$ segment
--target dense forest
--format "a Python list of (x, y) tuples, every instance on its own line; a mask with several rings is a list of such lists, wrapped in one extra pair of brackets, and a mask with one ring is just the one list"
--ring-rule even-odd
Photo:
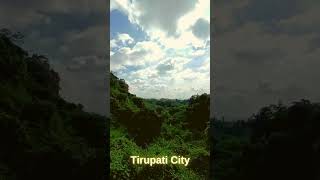
[(106, 156), (106, 142), (107, 118), (96, 114), (84, 112), (82, 105), (66, 102), (59, 94), (59, 77), (57, 73), (50, 68), (47, 57), (35, 54), (31, 55), (16, 44), (21, 43), (23, 36), (18, 33), (13, 33), (6, 29), (0, 30), (0, 140), (1, 144), (0, 153), (0, 179), (4, 179), (8, 180), (13, 179), (53, 180), (62, 179), (103, 179), (107, 169)]
[[(106, 117), (84, 111), (82, 105), (68, 102), (60, 96), (59, 76), (50, 66), (47, 58), (41, 55), (30, 54), (17, 45), (23, 40), (22, 34), (13, 33), (3, 28), (0, 32), (0, 139), (1, 143), (0, 154), (0, 179), (45, 179), (49, 180), (64, 179), (103, 179), (105, 172), (113, 179), (205, 179), (209, 173), (209, 162), (211, 162), (210, 171), (215, 180), (276, 180), (293, 179), (320, 180), (320, 103), (313, 103), (307, 100), (298, 101), (286, 106), (281, 104), (272, 105), (262, 108), (254, 115), (246, 120), (230, 122), (217, 118), (212, 120), (212, 127), (208, 131), (209, 107), (209, 95), (205, 94), (192, 96), (189, 100), (155, 99), (142, 99), (128, 92), (129, 88), (125, 81), (118, 78), (111, 73), (110, 77), (111, 85), (111, 100), (110, 141), (106, 138), (109, 130)], [(135, 154), (143, 156), (180, 155), (191, 157), (191, 162), (188, 167), (175, 165), (155, 166), (151, 168), (147, 166), (133, 166), (129, 161), (129, 156)], [(108, 162), (106, 157), (109, 153), (105, 150), (110, 143), (110, 175), (108, 171)]]
[(227, 122), (220, 119), (214, 119), (211, 131), (212, 153), (212, 164), (211, 169), (215, 180), (288, 180), (300, 180), (304, 179), (309, 180), (320, 180), (320, 103), (312, 103), (307, 100), (302, 100), (287, 106), (281, 104), (271, 105), (263, 108), (257, 113), (245, 121)]
[[(208, 94), (196, 95), (187, 100), (167, 99), (146, 99), (140, 98), (133, 94), (129, 93), (129, 88), (125, 81), (116, 77), (113, 73), (110, 78), (111, 92), (111, 126), (110, 130), (111, 170), (110, 179), (188, 179), (192, 180), (197, 179), (207, 179), (209, 174), (209, 141), (208, 137), (209, 107), (210, 103)], [(151, 167), (148, 165), (133, 165), (130, 161), (130, 155), (138, 155), (142, 157), (153, 157), (179, 155), (192, 158), (190, 163), (187, 167), (180, 165), (159, 165)]]

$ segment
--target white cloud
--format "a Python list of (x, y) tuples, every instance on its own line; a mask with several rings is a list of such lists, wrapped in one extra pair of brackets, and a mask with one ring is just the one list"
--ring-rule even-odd
[(116, 39), (112, 39), (111, 41), (110, 39), (110, 47), (111, 49), (118, 48), (117, 41)]
[(113, 70), (117, 70), (122, 69), (126, 66), (144, 66), (157, 61), (164, 57), (164, 53), (157, 43), (156, 43), (149, 41), (143, 41), (135, 44), (132, 48), (125, 46), (120, 48), (112, 55), (111, 56), (111, 69)]
[(125, 34), (118, 34), (118, 40), (122, 42), (124, 44), (129, 43), (127, 44), (131, 44), (135, 41), (134, 40), (130, 35), (123, 33)]
[(118, 48), (122, 46), (126, 46), (134, 43), (134, 39), (128, 34), (124, 33), (118, 33), (115, 39), (111, 39), (110, 42), (110, 48), (113, 49)]

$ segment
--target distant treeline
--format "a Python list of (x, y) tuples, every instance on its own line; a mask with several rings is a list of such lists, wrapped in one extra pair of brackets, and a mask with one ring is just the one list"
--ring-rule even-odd
[(216, 119), (213, 120), (213, 127), (211, 130), (212, 153), (211, 162), (211, 171), (215, 180), (272, 180), (270, 179), (281, 180), (287, 179), (294, 180), (299, 180), (303, 179), (314, 180), (320, 180), (320, 103), (311, 103), (308, 99), (293, 103), (289, 106), (285, 106), (281, 104), (267, 106), (263, 108), (256, 114), (251, 117), (246, 121), (228, 122)]

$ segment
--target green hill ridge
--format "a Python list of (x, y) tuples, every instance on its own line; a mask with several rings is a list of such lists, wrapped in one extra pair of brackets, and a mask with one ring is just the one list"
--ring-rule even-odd
[(102, 116), (84, 111), (82, 105), (66, 102), (59, 94), (59, 76), (50, 66), (46, 57), (34, 54), (30, 55), (17, 44), (21, 37), (19, 34), (12, 33), (5, 29), (0, 30), (0, 139), (1, 143), (0, 154), (0, 179), (55, 179), (102, 179), (105, 172), (105, 144), (106, 118)]

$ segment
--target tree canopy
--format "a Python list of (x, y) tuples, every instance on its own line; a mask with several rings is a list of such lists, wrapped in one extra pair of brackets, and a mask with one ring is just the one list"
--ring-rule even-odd
[(8, 30), (0, 30), (0, 37), (0, 139), (1, 143), (0, 154), (0, 179), (68, 179), (103, 179), (105, 172), (105, 161), (106, 157), (105, 148), (107, 121), (105, 117), (96, 114), (84, 112), (82, 105), (68, 102), (63, 99), (59, 94), (60, 87), (59, 84), (60, 79), (58, 74), (50, 67), (48, 59), (44, 56), (35, 54), (31, 55), (16, 44), (16, 40), (23, 38), (20, 34), (12, 33)]

